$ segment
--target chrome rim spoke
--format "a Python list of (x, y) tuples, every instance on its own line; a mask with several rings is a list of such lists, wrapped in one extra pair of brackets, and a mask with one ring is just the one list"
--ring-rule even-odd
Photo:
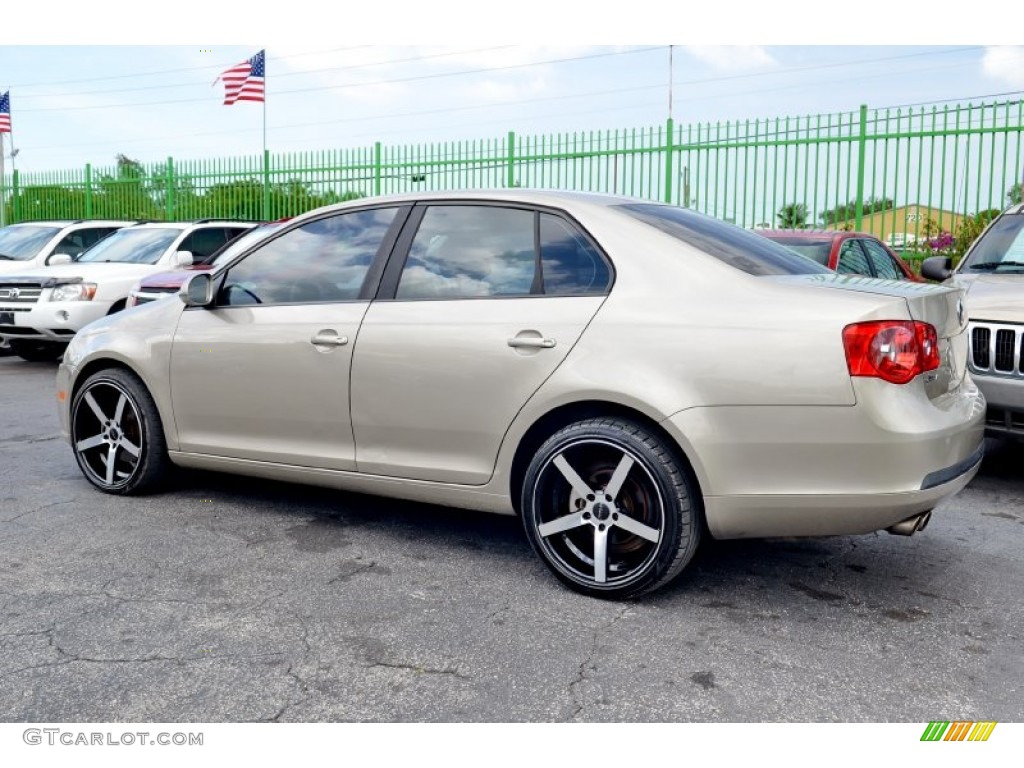
[(596, 527), (594, 530), (594, 579), (599, 583), (605, 583), (607, 579), (607, 547), (608, 531), (606, 527), (603, 531)]
[(85, 451), (103, 444), (105, 442), (105, 438), (103, 434), (99, 434), (92, 437), (81, 440), (76, 443), (76, 450), (80, 451)]
[(592, 494), (592, 490), (580, 477), (575, 470), (571, 467), (563, 454), (560, 454), (554, 458), (553, 463), (580, 497), (585, 497)]
[(538, 526), (538, 531), (542, 537), (546, 537), (581, 526), (585, 522), (581, 513), (573, 513)]
[(117, 445), (111, 445), (106, 457), (106, 472), (105, 481), (107, 485), (113, 484), (114, 479)]
[(113, 420), (120, 427), (127, 398), (122, 394), (120, 397), (116, 407), (115, 414)]
[(614, 500), (618, 497), (627, 476), (634, 463), (633, 458), (624, 452), (623, 455), (605, 489), (605, 493)]
[(125, 438), (122, 437), (119, 444), (121, 448), (122, 448), (133, 457), (138, 458), (140, 453), (140, 448)]
[(92, 392), (87, 392), (83, 398), (101, 424), (107, 423), (107, 418), (93, 396)]
[(613, 520), (612, 524), (653, 543), (657, 543), (660, 539), (660, 530), (640, 522), (619, 512), (617, 518)]

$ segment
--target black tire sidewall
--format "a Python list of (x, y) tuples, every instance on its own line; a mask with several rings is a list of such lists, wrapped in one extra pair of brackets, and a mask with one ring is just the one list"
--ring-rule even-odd
[[(534, 550), (549, 569), (564, 583), (575, 590), (596, 597), (620, 599), (638, 596), (671, 580), (675, 574), (667, 575), (679, 557), (680, 549), (689, 549), (683, 564), (692, 557), (699, 531), (698, 515), (690, 482), (671, 449), (658, 436), (638, 425), (622, 419), (595, 419), (572, 424), (558, 431), (540, 446), (530, 463), (523, 482), (520, 508), (524, 528)], [(641, 461), (655, 483), (663, 503), (663, 532), (655, 555), (639, 575), (625, 583), (606, 587), (580, 581), (550, 560), (537, 529), (537, 512), (534, 501), (541, 472), (552, 458), (572, 444), (588, 439), (599, 440), (624, 448)]]

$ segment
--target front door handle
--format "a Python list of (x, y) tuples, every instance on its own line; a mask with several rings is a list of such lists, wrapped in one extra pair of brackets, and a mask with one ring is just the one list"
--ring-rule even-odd
[(342, 336), (331, 330), (325, 330), (319, 332), (311, 338), (311, 344), (318, 346), (342, 346), (347, 344), (349, 340), (346, 336)]
[(548, 349), (556, 346), (556, 340), (551, 338), (527, 337), (518, 336), (507, 340), (508, 346), (515, 348), (541, 348)]

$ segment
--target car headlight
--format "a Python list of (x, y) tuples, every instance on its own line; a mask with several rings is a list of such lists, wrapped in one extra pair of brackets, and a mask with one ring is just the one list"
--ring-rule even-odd
[(50, 301), (88, 301), (93, 299), (95, 295), (97, 287), (96, 283), (77, 282), (79, 283), (62, 284), (53, 288), (50, 297)]

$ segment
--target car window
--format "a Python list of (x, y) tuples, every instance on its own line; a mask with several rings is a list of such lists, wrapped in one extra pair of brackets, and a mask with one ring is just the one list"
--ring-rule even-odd
[(736, 226), (690, 210), (669, 205), (649, 203), (630, 203), (613, 207), (733, 267), (752, 275), (807, 274), (828, 273), (828, 269), (808, 258), (772, 241)]
[(1024, 215), (1016, 214), (1006, 214), (997, 218), (975, 243), (966, 258), (961, 270), (982, 272), (1019, 273), (1024, 270)]
[(871, 276), (872, 272), (866, 256), (858, 241), (851, 239), (843, 242), (841, 247), (836, 271), (841, 274), (851, 274)]
[(227, 240), (225, 229), (221, 227), (205, 227), (197, 229), (185, 237), (177, 247), (177, 251), (187, 251), (193, 254), (193, 263), (199, 263), (204, 261), (223, 246)]
[(534, 217), (533, 211), (492, 206), (454, 205), (437, 205), (428, 208), (414, 238), (398, 284), (396, 299), (475, 298), (497, 296), (525, 296), (531, 294), (536, 271)]
[(568, 221), (552, 214), (542, 213), (540, 217), (540, 242), (543, 280), (543, 291), (545, 295), (574, 295), (606, 292), (610, 281), (610, 274), (608, 266), (601, 256), (583, 235)]
[(832, 242), (831, 238), (823, 239), (811, 239), (804, 237), (773, 236), (767, 236), (771, 240), (784, 246), (795, 252), (812, 259), (827, 268), (832, 248)]
[(865, 239), (861, 243), (866, 250), (872, 266), (877, 277), (896, 280), (905, 279), (905, 275), (899, 268), (889, 253), (880, 245), (874, 241)]
[(57, 228), (40, 226), (26, 226), (20, 225), (0, 228), (0, 261), (23, 261), (33, 259), (52, 237), (61, 230)]
[(183, 227), (123, 228), (100, 241), (83, 253), (77, 260), (82, 263), (101, 262), (115, 262), (145, 264), (156, 264), (167, 250), (182, 233)]
[(328, 218), (318, 219), (291, 230), (258, 248), (228, 270), (217, 301), (220, 306), (333, 302), (358, 299), (366, 276), (399, 208), (381, 208), (339, 214)]

